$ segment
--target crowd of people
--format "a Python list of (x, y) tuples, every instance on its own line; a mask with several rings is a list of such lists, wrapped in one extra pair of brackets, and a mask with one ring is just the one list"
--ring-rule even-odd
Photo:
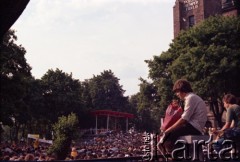
[[(81, 139), (75, 142), (65, 160), (79, 160), (102, 159), (115, 158), (134, 157), (138, 157), (142, 156), (143, 152), (143, 133), (138, 133), (134, 131), (126, 133), (120, 132), (109, 132), (95, 136), (90, 137)], [(47, 151), (50, 145), (49, 144), (39, 143), (38, 147), (35, 147), (34, 142), (28, 143), (11, 144), (7, 143), (1, 143), (0, 147), (1, 151), (0, 161), (53, 161), (57, 158), (53, 155), (48, 155)]]
[(76, 143), (72, 148), (72, 153), (75, 151), (78, 152), (75, 154), (70, 154), (68, 158), (69, 159), (99, 159), (116, 158), (131, 157), (135, 157), (142, 156), (143, 152), (142, 150), (143, 140), (143, 134), (141, 133), (133, 132), (129, 133), (117, 132), (108, 132), (108, 133), (93, 137), (94, 138), (88, 139), (84, 139)]
[(34, 148), (34, 145), (31, 144), (33, 143), (21, 142), (17, 144), (15, 143), (6, 142), (2, 143), (1, 141), (0, 150), (1, 148), (0, 157), (0, 161), (54, 161), (55, 159), (55, 157), (51, 155), (48, 154), (47, 151), (50, 145), (41, 143), (37, 148)]

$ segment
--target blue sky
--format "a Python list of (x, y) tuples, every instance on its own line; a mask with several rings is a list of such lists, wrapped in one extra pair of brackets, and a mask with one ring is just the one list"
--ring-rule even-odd
[(31, 0), (21, 16), (12, 27), (16, 32), (18, 39), (17, 44), (21, 44), (25, 48), (27, 52), (25, 57), (32, 68), (32, 75), (36, 78), (40, 78), (50, 69), (54, 70), (58, 68), (64, 72), (73, 74), (73, 78), (83, 81), (91, 78), (95, 75), (98, 75), (105, 70), (111, 69), (115, 76), (120, 79), (120, 83), (126, 91), (124, 96), (136, 94), (139, 90), (140, 77), (147, 79), (149, 70), (144, 60), (152, 59), (154, 55), (159, 55), (168, 49), (173, 37), (173, 12), (174, 0)]

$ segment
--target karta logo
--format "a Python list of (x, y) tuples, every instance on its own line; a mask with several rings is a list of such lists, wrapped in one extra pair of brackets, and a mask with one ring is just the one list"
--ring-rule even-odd
[[(217, 152), (214, 152), (213, 148), (213, 145), (217, 143), (213, 140), (213, 135), (210, 135), (208, 140), (207, 141), (203, 140), (194, 140), (193, 139), (192, 144), (188, 144), (186, 140), (177, 140), (175, 143), (175, 149), (170, 152), (172, 153), (166, 154), (163, 152), (164, 144), (167, 140), (169, 136), (162, 135), (160, 138), (158, 134), (153, 134), (145, 132), (143, 136), (143, 160), (149, 161), (158, 160), (160, 156), (161, 157), (166, 161), (168, 161), (170, 157), (173, 160), (180, 161), (184, 160), (184, 161), (188, 160), (189, 161), (199, 161), (208, 160), (212, 161), (221, 160), (225, 161), (234, 160), (238, 161), (239, 160), (239, 156), (237, 155), (236, 146), (235, 142), (227, 139), (222, 141), (221, 146), (222, 144), (222, 148)], [(203, 151), (203, 146), (205, 149), (204, 154)]]

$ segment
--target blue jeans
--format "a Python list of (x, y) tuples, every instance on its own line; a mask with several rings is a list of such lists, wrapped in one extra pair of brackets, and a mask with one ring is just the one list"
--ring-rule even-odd
[(219, 138), (216, 142), (212, 143), (214, 144), (212, 145), (214, 150), (218, 152), (223, 148), (223, 144), (222, 144), (224, 140), (224, 138)]

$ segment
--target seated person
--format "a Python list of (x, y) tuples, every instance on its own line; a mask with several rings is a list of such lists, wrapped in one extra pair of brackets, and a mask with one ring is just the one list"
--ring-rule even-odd
[(180, 119), (181, 116), (183, 111), (180, 105), (179, 106), (179, 101), (177, 99), (173, 99), (171, 103), (166, 110), (165, 116), (162, 124), (160, 128), (160, 131), (163, 132), (169, 128), (171, 126), (179, 119)]
[[(175, 83), (173, 87), (173, 91), (176, 95), (178, 97), (185, 102), (184, 105), (184, 109), (183, 113), (178, 121), (170, 127), (164, 131), (165, 137), (164, 141), (162, 139), (163, 142), (159, 148), (160, 150), (162, 146), (165, 150), (166, 151), (162, 150), (160, 151), (167, 153), (172, 153), (172, 152), (175, 147), (175, 143), (180, 136), (191, 135), (201, 135), (207, 120), (207, 110), (205, 102), (198, 95), (194, 94), (190, 84), (187, 80), (182, 79), (178, 79)], [(161, 139), (160, 142), (161, 144)]]
[(226, 94), (223, 98), (224, 107), (227, 109), (226, 118), (226, 122), (224, 126), (218, 131), (219, 130), (214, 130), (213, 133), (218, 134), (218, 139), (217, 137), (216, 142), (213, 146), (214, 150), (218, 152), (223, 148), (222, 142), (226, 139), (234, 139), (240, 138), (240, 106), (236, 104), (237, 101), (235, 96), (231, 94)]

